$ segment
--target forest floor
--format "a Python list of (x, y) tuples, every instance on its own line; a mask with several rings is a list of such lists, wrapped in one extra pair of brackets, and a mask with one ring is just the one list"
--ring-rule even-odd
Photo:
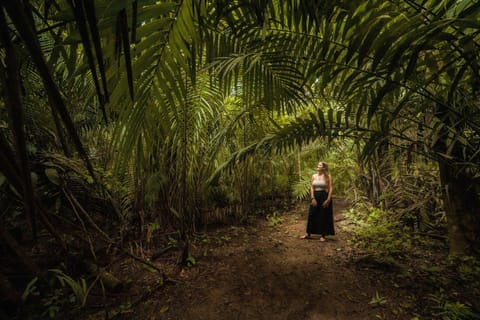
[[(327, 237), (327, 241), (321, 242), (317, 236), (307, 240), (299, 239), (305, 233), (306, 219), (306, 205), (300, 205), (273, 219), (258, 219), (244, 226), (221, 226), (208, 231), (193, 244), (191, 266), (181, 268), (174, 261), (179, 252), (168, 252), (153, 262), (165, 271), (166, 278), (159, 278), (157, 274), (147, 268), (128, 269), (128, 265), (124, 264), (124, 270), (137, 284), (116, 297), (123, 303), (110, 311), (109, 319), (140, 319), (144, 320), (163, 319), (181, 320), (186, 319), (198, 320), (235, 319), (320, 319), (324, 320), (335, 319), (361, 320), (370, 319), (427, 319), (417, 312), (428, 295), (425, 287), (436, 285), (423, 281), (418, 284), (414, 274), (410, 273), (410, 280), (406, 282), (400, 278), (406, 273), (395, 268), (386, 268), (359, 258), (349, 241), (348, 221), (343, 212), (349, 208), (346, 203), (336, 200), (334, 207), (336, 235)], [(105, 319), (105, 314), (90, 315), (89, 319)]]

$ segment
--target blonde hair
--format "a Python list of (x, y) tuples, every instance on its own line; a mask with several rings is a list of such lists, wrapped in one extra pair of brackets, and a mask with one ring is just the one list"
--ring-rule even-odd
[(330, 183), (330, 174), (329, 172), (327, 163), (323, 161), (319, 161), (319, 163), (322, 163), (325, 169), (324, 173), (323, 174), (325, 178), (327, 183)]

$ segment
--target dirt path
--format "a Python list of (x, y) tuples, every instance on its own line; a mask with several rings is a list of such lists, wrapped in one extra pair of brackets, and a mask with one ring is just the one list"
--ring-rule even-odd
[[(350, 320), (365, 319), (410, 319), (410, 317), (400, 317), (391, 312), (395, 309), (393, 302), (399, 299), (400, 292), (387, 288), (387, 284), (370, 272), (355, 265), (350, 258), (351, 252), (348, 241), (349, 236), (343, 227), (346, 222), (342, 212), (347, 206), (337, 200), (334, 207), (337, 234), (324, 242), (320, 242), (317, 236), (310, 240), (299, 239), (305, 232), (306, 207), (301, 206), (283, 215), (283, 223), (272, 227), (267, 220), (261, 221), (254, 226), (225, 228), (216, 230), (192, 249), (196, 260), (195, 265), (180, 271), (173, 278), (175, 284), (168, 285), (159, 290), (135, 308), (135, 312), (128, 315), (127, 319), (192, 319), (196, 320), (235, 319), (346, 319)], [(385, 305), (373, 305), (369, 303), (377, 293), (386, 301)]]

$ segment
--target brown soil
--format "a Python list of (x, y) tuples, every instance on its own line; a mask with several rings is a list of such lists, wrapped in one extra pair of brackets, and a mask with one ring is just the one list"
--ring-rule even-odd
[[(351, 246), (348, 228), (350, 222), (343, 213), (350, 206), (336, 198), (334, 205), (336, 236), (330, 236), (322, 243), (317, 235), (308, 240), (299, 239), (305, 233), (307, 205), (303, 204), (273, 218), (259, 218), (244, 226), (221, 226), (197, 235), (192, 243), (190, 266), (180, 267), (177, 262), (180, 252), (176, 246), (166, 251), (151, 262), (165, 273), (160, 274), (151, 268), (130, 258), (122, 260), (116, 259), (111, 270), (124, 281), (130, 279), (131, 285), (115, 293), (108, 291), (106, 301), (99, 292), (90, 292), (89, 310), (96, 304), (98, 310), (81, 319), (182, 320), (262, 319), (323, 320), (406, 319), (451, 319), (438, 311), (445, 311), (445, 298), (453, 302), (458, 301), (474, 309), (479, 310), (477, 300), (480, 289), (470, 286), (477, 280), (460, 276), (456, 269), (457, 264), (446, 264), (446, 245), (423, 247), (419, 244), (408, 252), (408, 259), (384, 259), (365, 254)], [(167, 244), (152, 246), (149, 251), (144, 247), (132, 248), (147, 257)], [(104, 309), (105, 302), (108, 306), (108, 315)], [(170, 246), (176, 242), (170, 238)]]
[[(271, 225), (276, 220), (260, 219), (248, 226), (218, 228), (199, 238), (192, 247), (192, 254), (195, 259), (189, 267), (180, 268), (174, 262), (178, 252), (169, 253), (154, 261), (168, 276), (166, 281), (159, 280), (158, 274), (141, 269), (136, 271), (137, 277), (135, 283), (143, 283), (143, 286), (134, 285), (123, 297), (123, 303), (109, 313), (115, 319), (203, 319), (207, 320), (224, 319), (349, 319), (411, 319), (413, 315), (406, 315), (409, 297), (405, 292), (366, 267), (362, 268), (352, 260), (352, 250), (349, 244), (349, 235), (345, 228), (348, 221), (341, 212), (348, 207), (338, 200), (334, 207), (336, 235), (328, 237), (326, 242), (320, 242), (318, 236), (308, 240), (299, 239), (305, 232), (306, 218), (306, 206), (302, 205), (281, 216), (281, 224)], [(131, 304), (124, 303), (127, 297)], [(132, 270), (124, 270), (131, 274)], [(97, 318), (91, 315), (90, 319)]]

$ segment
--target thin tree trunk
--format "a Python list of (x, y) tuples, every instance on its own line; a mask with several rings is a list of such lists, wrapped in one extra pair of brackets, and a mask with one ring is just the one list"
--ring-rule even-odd
[[(183, 247), (181, 255), (179, 259), (180, 264), (186, 265), (188, 260), (189, 254), (189, 236), (191, 225), (190, 213), (187, 207), (187, 151), (188, 145), (187, 141), (188, 137), (187, 135), (188, 125), (188, 117), (187, 119), (188, 106), (185, 100), (182, 105), (183, 110), (182, 117), (183, 115), (182, 140), (182, 149), (181, 170), (180, 211), (180, 215), (182, 218), (181, 229), (182, 227), (181, 236), (183, 243)], [(188, 80), (186, 80), (185, 86), (188, 87)]]
[(5, 86), (6, 94), (6, 104), (9, 110), (12, 121), (12, 129), (15, 140), (15, 143), (20, 175), (22, 179), (22, 190), (24, 211), (31, 230), (35, 239), (37, 233), (36, 229), (35, 210), (33, 192), (33, 187), (29, 165), (29, 161), (27, 153), (26, 144), (25, 122), (20, 89), (19, 64), (13, 43), (11, 41), (11, 36), (8, 30), (6, 18), (3, 12), (3, 8), (0, 8), (0, 32), (5, 48), (5, 56), (6, 70), (1, 65), (2, 80)]

